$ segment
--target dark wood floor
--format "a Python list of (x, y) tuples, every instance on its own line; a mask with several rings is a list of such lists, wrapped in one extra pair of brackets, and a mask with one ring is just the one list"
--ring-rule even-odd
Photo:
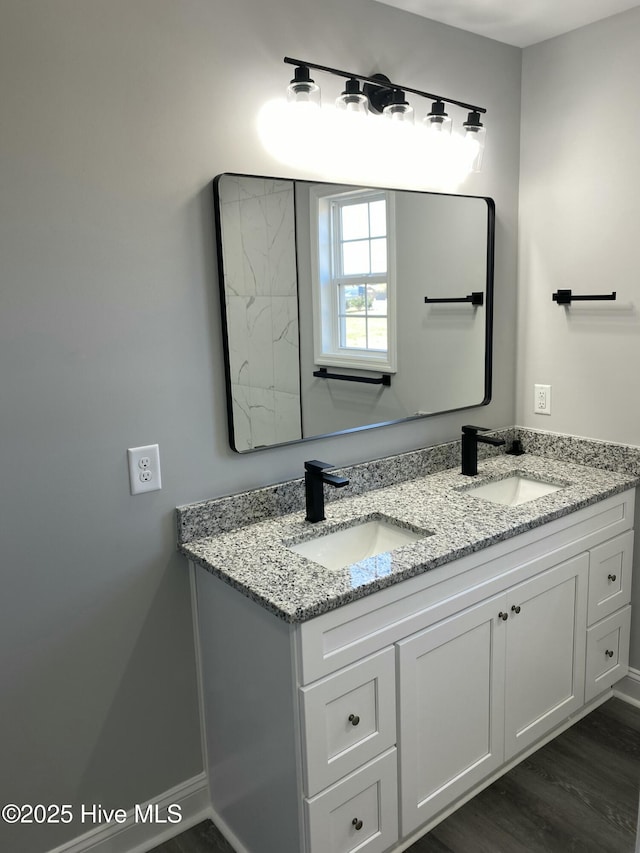
[[(613, 698), (499, 779), (408, 849), (407, 853), (634, 853), (640, 786), (640, 709)], [(152, 853), (234, 853), (211, 822), (204, 822), (156, 848)], [(258, 853), (278, 853), (274, 851), (254, 851)]]

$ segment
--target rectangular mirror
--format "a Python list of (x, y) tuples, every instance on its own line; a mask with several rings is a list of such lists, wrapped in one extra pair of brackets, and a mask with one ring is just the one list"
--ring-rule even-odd
[(214, 199), (223, 331), (230, 443), (234, 450), (242, 452), (483, 405), (490, 402), (495, 204), (490, 198), (366, 187), (225, 173), (214, 180)]

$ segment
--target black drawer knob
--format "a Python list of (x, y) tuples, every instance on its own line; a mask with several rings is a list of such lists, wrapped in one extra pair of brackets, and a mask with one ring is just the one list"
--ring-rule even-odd
[(615, 574), (609, 574), (608, 576), (608, 580), (611, 582), (615, 582), (617, 577)]
[(508, 613), (504, 612), (501, 612), (498, 614), (498, 618), (503, 619), (501, 620), (506, 621), (508, 618)]
[(360, 831), (362, 829), (363, 825), (363, 821), (355, 817), (352, 821), (352, 825), (354, 826), (356, 831)]
[(354, 714), (350, 714), (348, 718), (348, 720), (354, 727), (358, 725), (360, 721), (360, 717), (359, 716)]
[(612, 650), (606, 650), (605, 653), (606, 656), (610, 658), (612, 658), (614, 654), (614, 651)]

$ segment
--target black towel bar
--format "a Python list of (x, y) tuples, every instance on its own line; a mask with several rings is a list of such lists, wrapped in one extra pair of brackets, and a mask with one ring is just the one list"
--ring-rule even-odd
[(571, 289), (558, 289), (558, 292), (552, 294), (552, 300), (556, 302), (560, 305), (567, 305), (572, 303), (572, 301), (609, 301), (616, 300), (616, 291), (614, 291), (610, 294), (590, 295), (579, 295), (573, 294)]
[(424, 303), (466, 303), (468, 302), (475, 306), (481, 306), (484, 302), (484, 292), (472, 292), (471, 294), (465, 297), (449, 298), (436, 298), (424, 297)]
[(363, 383), (370, 384), (380, 384), (386, 386), (390, 386), (391, 382), (391, 375), (385, 374), (379, 377), (366, 377), (329, 373), (326, 368), (321, 368), (313, 372), (313, 376), (322, 379), (330, 379)]

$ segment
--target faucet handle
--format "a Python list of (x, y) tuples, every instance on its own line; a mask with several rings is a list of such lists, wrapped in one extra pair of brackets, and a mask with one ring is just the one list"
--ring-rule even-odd
[(478, 432), (485, 432), (490, 430), (492, 428), (486, 427), (482, 427), (470, 425), (463, 425), (461, 429), (463, 433), (470, 435), (474, 435)]
[(311, 472), (309, 473), (318, 474), (324, 470), (329, 469), (335, 467), (333, 464), (324, 462), (317, 460), (309, 460), (304, 463), (305, 470)]

